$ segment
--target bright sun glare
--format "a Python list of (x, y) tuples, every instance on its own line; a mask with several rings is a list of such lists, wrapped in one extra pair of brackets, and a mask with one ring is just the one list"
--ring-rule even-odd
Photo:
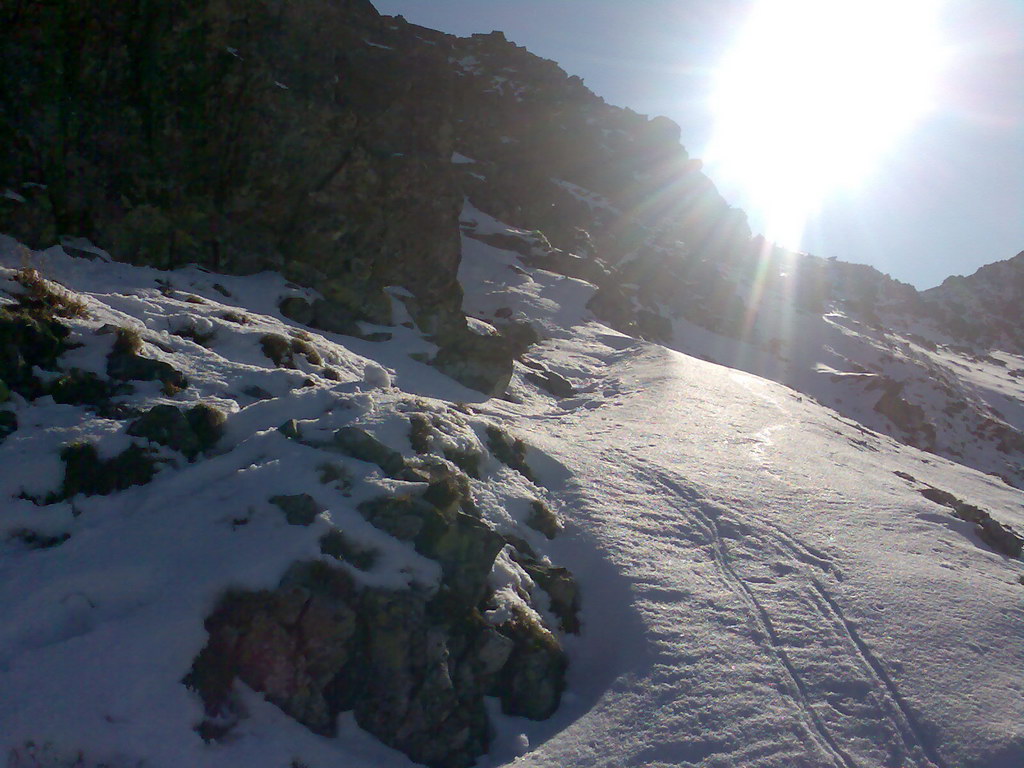
[(765, 223), (767, 238), (797, 249), (808, 219), (828, 193), (863, 182), (883, 159), (886, 151), (932, 108), (944, 49), (939, 32), (939, 0), (759, 0), (718, 72), (713, 101), (715, 132), (707, 153), (708, 162), (728, 185), (742, 189), (749, 205)]

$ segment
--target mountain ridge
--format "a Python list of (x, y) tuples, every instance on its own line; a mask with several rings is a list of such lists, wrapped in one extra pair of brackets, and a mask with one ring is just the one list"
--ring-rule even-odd
[(0, 613), (1, 744), (11, 766), (214, 767), (598, 766), (1015, 768), (1024, 754), (1024, 616), (1020, 604), (1024, 471), (1024, 341), (1019, 330), (1024, 254), (922, 293), (871, 268), (784, 250), (755, 236), (682, 146), (676, 124), (610, 106), (562, 69), (493, 33), (458, 38), (379, 14), (367, 0), (214, 0), (118, 6), (41, 2), (0, 7), (0, 139), (0, 304)]

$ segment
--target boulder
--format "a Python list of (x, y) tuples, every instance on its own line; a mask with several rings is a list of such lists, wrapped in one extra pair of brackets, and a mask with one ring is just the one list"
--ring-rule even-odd
[(487, 425), (486, 432), (488, 446), (495, 458), (511, 468), (517, 471), (529, 480), (533, 481), (533, 474), (526, 461), (527, 446), (521, 439), (512, 437), (499, 427), (495, 425)]
[(526, 522), (527, 525), (542, 533), (549, 539), (553, 539), (562, 529), (562, 525), (553, 511), (543, 501), (537, 500), (531, 501), (531, 513)]
[(506, 340), (500, 336), (479, 334), (468, 330), (465, 334), (446, 340), (431, 363), (444, 373), (465, 386), (491, 396), (504, 394), (512, 377), (514, 355)]
[(365, 430), (351, 426), (341, 428), (334, 433), (333, 440), (333, 445), (343, 453), (356, 459), (377, 465), (389, 477), (400, 478), (404, 475), (407, 469), (405, 460), (401, 454), (385, 445)]
[(305, 493), (291, 495), (278, 495), (270, 498), (270, 502), (279, 507), (285, 515), (287, 521), (290, 525), (307, 526), (311, 525), (315, 520), (325, 509), (317, 503), (313, 497)]
[(70, 498), (79, 493), (87, 495), (107, 495), (116, 491), (124, 490), (134, 485), (143, 485), (149, 483), (156, 471), (156, 463), (148, 451), (134, 443), (117, 456), (109, 460), (101, 460), (94, 445), (87, 443), (76, 443), (62, 449), (60, 456), (65, 465), (64, 476), (60, 492), (48, 501), (57, 501)]
[(189, 460), (193, 460), (198, 454), (211, 448), (222, 436), (226, 419), (225, 415), (217, 409), (205, 404), (199, 404), (185, 411), (179, 407), (165, 404), (155, 406), (128, 425), (127, 433), (133, 436), (142, 437), (183, 453)]
[(188, 387), (187, 377), (166, 362), (141, 356), (142, 342), (136, 331), (118, 327), (114, 345), (107, 358), (106, 372), (109, 377), (120, 380), (161, 381), (170, 395)]
[(565, 684), (566, 657), (555, 637), (531, 616), (518, 611), (513, 618), (497, 628), (499, 632), (512, 640), (513, 648), (509, 658), (499, 674), (491, 693), (499, 696), (504, 714), (540, 720), (550, 717), (558, 707)]
[(306, 325), (311, 325), (314, 316), (313, 307), (307, 300), (300, 297), (289, 297), (282, 299), (278, 306), (279, 310), (284, 317)]
[(361, 331), (356, 320), (363, 319), (369, 320), (370, 316), (359, 318), (352, 312), (339, 304), (318, 298), (312, 305), (312, 318), (309, 324), (316, 328), (324, 331), (358, 337), (362, 335)]
[(117, 389), (108, 382), (103, 380), (93, 372), (73, 368), (47, 385), (47, 391), (53, 398), (55, 402), (64, 404), (101, 406), (107, 403)]

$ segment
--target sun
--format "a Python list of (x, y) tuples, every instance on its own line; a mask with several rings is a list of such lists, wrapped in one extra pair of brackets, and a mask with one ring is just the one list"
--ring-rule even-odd
[(938, 0), (758, 0), (735, 42), (718, 67), (712, 101), (714, 132), (705, 159), (726, 186), (740, 191), (755, 218), (764, 222), (767, 238), (797, 249), (808, 219), (826, 196), (844, 187), (855, 187), (877, 170), (896, 143), (933, 108), (944, 53)]

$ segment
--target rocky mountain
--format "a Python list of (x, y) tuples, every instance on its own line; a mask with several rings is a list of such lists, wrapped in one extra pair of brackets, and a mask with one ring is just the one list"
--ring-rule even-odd
[(1024, 757), (1024, 615), (1020, 608), (1024, 472), (1024, 350), (1020, 333), (1024, 254), (921, 293), (870, 268), (787, 251), (758, 238), (685, 150), (676, 124), (609, 105), (569, 73), (494, 33), (459, 38), (379, 14), (367, 0), (68, 3), (40, 0), (0, 4), (0, 466), (0, 612), (8, 617), (0, 641), (0, 730), (10, 766), (438, 766), (521, 764), (541, 766), (1017, 766)]
[(929, 309), (953, 335), (979, 346), (1018, 352), (1024, 347), (1020, 324), (1020, 309), (1024, 294), (1024, 251), (1010, 259), (986, 265), (969, 277), (951, 276), (943, 284), (924, 293), (923, 298)]

